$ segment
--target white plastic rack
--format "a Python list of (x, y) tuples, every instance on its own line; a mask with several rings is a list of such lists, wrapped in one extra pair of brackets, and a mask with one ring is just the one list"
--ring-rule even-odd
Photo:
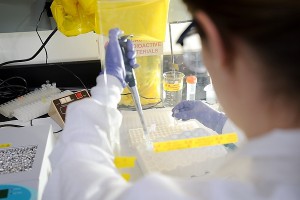
[(23, 122), (29, 121), (33, 119), (48, 113), (52, 100), (60, 98), (74, 93), (68, 90), (67, 90), (56, 94), (54, 94), (46, 98), (40, 99), (42, 100), (37, 101), (16, 109), (14, 112), (14, 116), (19, 120)]
[(56, 86), (56, 84), (43, 84), (41, 87), (41, 88), (35, 90), (27, 94), (12, 100), (8, 102), (1, 105), (0, 106), (0, 114), (4, 115), (6, 117), (10, 118), (14, 117), (14, 111), (17, 109), (34, 102), (37, 101), (39, 101), (48, 97), (52, 95), (60, 93), (60, 88), (59, 90)]
[(55, 83), (51, 84), (47, 83), (41, 86), (41, 88), (35, 90), (27, 94), (0, 105), (0, 113), (6, 117), (10, 118), (15, 117), (19, 120), (23, 122), (29, 121), (33, 119), (48, 113), (50, 106), (52, 100), (60, 98), (74, 93), (68, 90), (63, 92), (58, 88), (57, 88)]
[[(205, 162), (215, 159), (224, 157), (227, 153), (227, 151), (223, 145), (215, 146), (211, 146), (178, 150), (157, 153), (149, 150), (149, 147), (147, 146), (143, 137), (143, 128), (129, 129), (129, 139), (133, 147), (136, 150), (138, 162), (143, 172), (143, 173), (156, 172), (161, 172), (167, 174), (185, 177), (188, 177), (205, 173), (208, 169), (204, 170), (198, 167)], [(191, 120), (184, 122), (179, 122), (172, 124), (158, 124), (149, 134), (150, 139), (154, 142), (168, 141), (193, 138), (216, 135), (217, 133), (207, 128), (195, 120)]]

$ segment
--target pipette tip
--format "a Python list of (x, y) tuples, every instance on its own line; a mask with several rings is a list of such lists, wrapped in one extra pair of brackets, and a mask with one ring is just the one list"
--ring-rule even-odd
[(153, 149), (153, 144), (149, 136), (148, 131), (144, 129), (144, 136), (143, 137), (145, 142), (146, 148), (147, 150), (152, 151)]

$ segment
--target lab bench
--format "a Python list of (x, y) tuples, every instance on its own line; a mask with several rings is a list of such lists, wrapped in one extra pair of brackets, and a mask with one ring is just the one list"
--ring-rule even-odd
[[(85, 87), (89, 88), (93, 87), (96, 83), (95, 81), (100, 71), (100, 62), (96, 60), (94, 61), (88, 61), (65, 63), (46, 64), (10, 66), (6, 67), (0, 69), (0, 78), (4, 80), (13, 76), (20, 76), (26, 79), (29, 91), (39, 87), (47, 80), (51, 82), (56, 82), (57, 87), (65, 89), (78, 90), (84, 89)], [(136, 111), (132, 111), (128, 109), (120, 108), (123, 118), (122, 124), (120, 130), (120, 156), (131, 156), (138, 157), (137, 151), (131, 144), (129, 134), (129, 130), (141, 128), (140, 120)], [(6, 124), (37, 128), (44, 125), (44, 126), (51, 125), (55, 142), (58, 138), (62, 129), (54, 120), (47, 115), (44, 115), (36, 119), (34, 119), (28, 122), (21, 122), (15, 119), (9, 119), (1, 115), (0, 116), (0, 126)], [(146, 119), (148, 125), (153, 124), (158, 124), (159, 121), (166, 124), (175, 122), (171, 115), (171, 108), (154, 108), (144, 111)], [(131, 176), (131, 181), (135, 181), (142, 177), (145, 173), (140, 164), (137, 161), (134, 168), (120, 170), (121, 173), (129, 173)], [(198, 174), (204, 175), (213, 168), (208, 162), (206, 166), (202, 166), (201, 168), (197, 168)], [(199, 83), (202, 87), (198, 87), (198, 90), (203, 90), (203, 85), (208, 84), (208, 77), (204, 75)], [(204, 99), (203, 92), (198, 94), (198, 99)], [(181, 172), (192, 170), (188, 168), (182, 168)], [(1, 99), (1, 104), (9, 100), (6, 99)], [(183, 88), (183, 99), (185, 99), (185, 88)], [(82, 86), (82, 81), (86, 85)], [(214, 108), (218, 109), (218, 105)]]

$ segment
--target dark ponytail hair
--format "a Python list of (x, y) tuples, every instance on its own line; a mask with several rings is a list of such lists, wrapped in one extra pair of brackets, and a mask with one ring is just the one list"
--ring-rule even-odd
[[(300, 0), (183, 0), (187, 5), (192, 14), (200, 10), (206, 13), (214, 22), (220, 33), (225, 45), (228, 51), (233, 51), (230, 41), (232, 37), (236, 36), (244, 40), (257, 54), (264, 64), (262, 69), (263, 77), (267, 82), (266, 89), (273, 94), (280, 95), (283, 97), (287, 97), (291, 100), (295, 100), (298, 105), (300, 105)], [(201, 29), (201, 25), (198, 24), (201, 38), (205, 40), (205, 34)]]

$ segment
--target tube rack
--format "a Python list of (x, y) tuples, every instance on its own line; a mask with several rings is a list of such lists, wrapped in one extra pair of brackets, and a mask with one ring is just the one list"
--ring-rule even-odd
[[(207, 161), (224, 157), (227, 153), (227, 151), (223, 145), (215, 146), (210, 146), (198, 148), (194, 148), (155, 153), (154, 151), (150, 151), (143, 138), (143, 130), (139, 127), (138, 129), (129, 129), (129, 139), (133, 148), (136, 150), (138, 163), (144, 173), (155, 172), (161, 172), (167, 174), (179, 176), (180, 175), (186, 177), (194, 176), (197, 172), (201, 174), (204, 173), (197, 166)], [(171, 125), (163, 124), (157, 125), (155, 130), (149, 131), (149, 136), (152, 142), (165, 141), (193, 138), (207, 136), (217, 135), (217, 133), (206, 127), (195, 120), (191, 120), (184, 122), (179, 122)], [(189, 169), (187, 170), (181, 170), (183, 169)]]

